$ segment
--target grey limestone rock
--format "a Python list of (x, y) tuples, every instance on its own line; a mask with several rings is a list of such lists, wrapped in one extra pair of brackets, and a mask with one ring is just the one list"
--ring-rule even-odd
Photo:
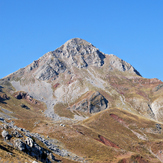
[(6, 130), (3, 130), (2, 133), (2, 137), (6, 139), (7, 140), (8, 140), (10, 135), (9, 134)]
[(107, 107), (108, 102), (105, 97), (98, 92), (96, 92), (91, 96), (90, 101), (90, 113), (94, 113), (99, 112), (106, 109)]
[(161, 124), (156, 123), (156, 128), (159, 133), (163, 132), (162, 131), (162, 129)]
[(159, 90), (163, 87), (163, 84), (160, 84), (154, 88), (154, 90), (155, 92)]
[(37, 161), (33, 161), (32, 163), (39, 163)]
[(4, 129), (8, 129), (10, 127), (6, 124), (2, 125), (4, 126)]
[[(55, 161), (60, 162), (60, 160), (56, 160), (53, 154), (49, 151), (50, 150), (54, 153), (63, 157), (69, 157), (70, 155), (74, 155), (74, 154), (64, 149), (63, 149), (57, 145), (58, 141), (59, 140), (49, 139), (51, 138), (46, 139), (42, 136), (37, 133), (31, 133), (28, 131), (22, 128), (20, 128), (16, 126), (13, 124), (15, 122), (11, 122), (9, 123), (4, 120), (3, 119), (3, 123), (9, 126), (11, 126), (12, 134), (12, 136), (17, 137), (19, 136), (15, 136), (21, 134), (17, 131), (21, 131), (23, 136), (23, 137), (26, 136), (26, 140), (24, 142), (24, 138), (19, 139), (21, 138), (16, 138), (13, 140), (13, 144), (10, 143), (11, 146), (13, 146), (19, 150), (24, 152), (40, 161), (50, 163)], [(37, 144), (31, 137), (34, 137), (34, 139), (37, 139), (42, 142), (49, 150), (42, 147)], [(5, 139), (6, 136), (10, 136), (8, 132), (5, 130), (3, 130), (2, 135)]]
[[(11, 80), (19, 80), (25, 75), (30, 73), (31, 76), (36, 78), (37, 79), (45, 81), (48, 80), (55, 80), (58, 76), (59, 74), (64, 72), (68, 69), (69, 70), (74, 66), (80, 69), (82, 68), (86, 68), (90, 66), (100, 67), (104, 65), (105, 57), (106, 59), (106, 54), (102, 53), (100, 50), (90, 43), (82, 39), (78, 38), (74, 38), (68, 41), (60, 47), (53, 51), (47, 53), (26, 67), (12, 74)], [(130, 64), (117, 57), (114, 55), (109, 55), (110, 57), (108, 65), (110, 70), (116, 69), (120, 71), (126, 71), (134, 73), (138, 75), (140, 75), (138, 71), (133, 68)]]
[(38, 67), (39, 65), (39, 61), (37, 61), (39, 60), (35, 61), (30, 65), (29, 70), (30, 71)]
[(68, 64), (70, 65), (74, 65), (79, 68), (81, 68), (86, 67), (91, 65), (100, 67), (101, 66), (103, 65), (104, 61), (105, 55), (101, 52), (96, 47), (84, 40), (79, 38), (75, 38), (68, 41), (62, 46), (60, 48), (53, 52), (54, 55), (55, 53), (57, 57), (58, 56), (58, 52), (60, 52), (63, 60), (63, 58), (67, 58)]
[[(80, 69), (83, 68), (87, 68), (88, 66), (92, 66), (99, 67), (103, 66), (106, 55), (90, 43), (82, 39), (78, 38), (75, 38), (68, 41), (60, 47), (53, 51), (47, 53), (36, 61), (35, 61), (29, 65), (24, 69), (23, 68), (23, 73), (15, 73), (16, 75), (19, 74), (23, 76), (24, 72), (28, 73), (32, 72), (32, 76), (37, 78), (35, 79), (37, 79), (45, 81), (48, 80), (55, 80), (58, 76), (59, 74), (71, 69), (72, 67), (76, 67)], [(110, 57), (109, 64), (107, 63), (109, 66), (109, 70), (113, 70), (116, 69), (120, 71), (126, 71), (134, 73), (138, 75), (140, 75), (130, 64), (122, 60), (114, 55), (109, 55)]]
[(84, 99), (86, 100), (82, 100), (78, 107), (77, 106), (76, 110), (84, 111), (82, 112), (87, 112), (88, 110), (88, 100)]
[(26, 71), (28, 72), (30, 71), (34, 71), (33, 73), (36, 78), (42, 80), (50, 80), (48, 79), (55, 80), (58, 76), (59, 74), (65, 72), (66, 68), (70, 69), (73, 65), (74, 66), (78, 68), (85, 68), (91, 65), (99, 67), (103, 65), (104, 61), (105, 55), (90, 43), (82, 39), (78, 38), (75, 38), (68, 41), (63, 45), (57, 49), (51, 52), (46, 53), (45, 55), (38, 60), (33, 62), (33, 63), (28, 66)]
[(33, 147), (34, 143), (32, 138), (28, 137), (26, 139), (26, 144), (30, 146), (31, 147)]
[(16, 130), (15, 129), (12, 133), (12, 137), (13, 136), (17, 138), (21, 138), (23, 136)]
[(14, 146), (21, 151), (25, 151), (26, 147), (25, 143), (20, 139), (14, 139)]
[(51, 152), (49, 155), (50, 160), (55, 161), (55, 158), (53, 154)]
[(142, 76), (140, 74), (135, 68), (125, 61), (112, 54), (108, 55), (110, 56), (109, 65), (109, 70), (113, 70), (116, 69), (120, 71), (124, 71), (122, 72), (127, 71), (131, 73), (134, 73), (140, 76)]
[(85, 99), (80, 102), (76, 105), (73, 105), (71, 109), (74, 109), (84, 112), (94, 113), (99, 112), (106, 109), (108, 105), (108, 100), (102, 95), (98, 92), (94, 92), (96, 93), (93, 93), (91, 97), (87, 99)]

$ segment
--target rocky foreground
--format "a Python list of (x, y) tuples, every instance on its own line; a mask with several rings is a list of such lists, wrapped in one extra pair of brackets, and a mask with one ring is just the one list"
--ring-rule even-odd
[[(1, 133), (4, 140), (7, 144), (19, 150), (24, 152), (33, 157), (37, 160), (42, 161), (40, 162), (45, 162), (49, 163), (54, 162), (61, 162), (61, 160), (57, 160), (53, 154), (54, 153), (62, 157), (65, 157), (71, 160), (74, 160), (80, 162), (87, 162), (82, 158), (81, 158), (76, 155), (72, 153), (67, 151), (68, 150), (62, 149), (57, 145), (58, 143), (58, 141), (54, 139), (50, 139), (48, 135), (46, 138), (37, 133), (31, 133), (27, 130), (16, 126), (13, 121), (9, 122), (6, 122), (4, 118), (1, 117), (0, 119), (1, 125), (0, 127), (2, 131), (2, 133)], [(41, 146), (39, 145), (40, 143), (41, 145)]]

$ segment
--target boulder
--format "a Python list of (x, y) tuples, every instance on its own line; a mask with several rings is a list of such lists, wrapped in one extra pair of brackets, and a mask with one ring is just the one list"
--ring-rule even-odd
[(32, 163), (39, 163), (37, 161), (33, 161)]
[(12, 133), (13, 136), (19, 138), (23, 136), (16, 130), (15, 129)]
[(55, 157), (51, 152), (49, 155), (50, 160), (55, 161)]
[(26, 109), (29, 110), (30, 108), (24, 104), (21, 104), (21, 107)]
[(8, 140), (10, 136), (8, 132), (5, 130), (3, 130), (2, 133), (2, 137), (6, 139), (7, 140)]
[(34, 142), (32, 138), (28, 137), (26, 139), (26, 144), (32, 148), (34, 144)]
[(4, 129), (8, 129), (10, 127), (6, 124), (3, 125)]
[(21, 151), (25, 151), (26, 147), (25, 143), (20, 139), (15, 139), (14, 142), (14, 146)]

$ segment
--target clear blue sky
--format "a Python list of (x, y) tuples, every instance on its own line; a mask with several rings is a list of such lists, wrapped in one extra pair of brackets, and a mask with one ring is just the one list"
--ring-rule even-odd
[(103, 52), (109, 54), (113, 54), (126, 61), (132, 65), (141, 73), (143, 77), (150, 78), (157, 78), (163, 81), (163, 19), (163, 0), (0, 0), (0, 78), (1, 78), (17, 70), (26, 66), (46, 53), (46, 52), (54, 50), (63, 44), (68, 40), (76, 37), (84, 39), (93, 44)]

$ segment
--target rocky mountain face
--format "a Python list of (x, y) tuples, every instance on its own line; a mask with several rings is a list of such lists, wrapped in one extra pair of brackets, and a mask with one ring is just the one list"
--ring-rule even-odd
[[(32, 76), (36, 78), (44, 81), (51, 80), (55, 80), (59, 75), (59, 74), (72, 69), (72, 67), (75, 67), (80, 69), (85, 68), (92, 66), (97, 67), (102, 67), (104, 64), (104, 60), (106, 57), (106, 55), (100, 51), (90, 43), (84, 40), (77, 38), (68, 41), (63, 45), (57, 49), (53, 51), (47, 53), (39, 59), (26, 67), (26, 68), (20, 70), (15, 73), (16, 77), (20, 77), (24, 76), (25, 73), (29, 73), (32, 72)], [(130, 64), (124, 61), (113, 55), (110, 55), (110, 58), (108, 68), (110, 71), (116, 69), (120, 71), (126, 71), (140, 75)]]
[[(18, 126), (30, 129), (29, 138), (32, 138), (32, 132), (36, 132), (58, 140), (62, 144), (58, 143), (57, 150), (64, 146), (69, 156), (61, 155), (53, 150), (51, 152), (61, 156), (59, 160), (72, 162), (75, 160), (79, 162), (102, 162), (129, 162), (133, 161), (142, 162), (157, 162), (162, 161), (162, 155), (159, 150), (153, 149), (149, 142), (151, 141), (153, 146), (157, 146), (155, 142), (161, 142), (158, 148), (162, 148), (162, 142), (159, 141), (162, 134), (161, 125), (163, 117), (163, 82), (157, 79), (149, 79), (143, 78), (137, 70), (133, 66), (112, 54), (105, 54), (90, 43), (82, 39), (75, 38), (68, 41), (60, 47), (53, 51), (47, 53), (40, 58), (29, 65), (15, 72), (0, 80), (0, 103), (1, 109), (0, 116), (5, 119), (8, 118), (15, 121)], [(24, 139), (20, 140), (24, 145), (25, 149), (29, 143)], [(101, 153), (103, 151), (110, 152), (110, 156), (106, 157), (105, 152)], [(24, 151), (30, 155), (33, 150), (29, 148), (30, 151)], [(10, 140), (6, 143), (12, 143), (14, 148), (14, 141)], [(110, 132), (114, 133), (117, 128), (116, 134), (109, 135)], [(56, 161), (48, 156), (48, 160)], [(135, 119), (141, 119), (141, 124)], [(47, 144), (41, 145), (40, 150)], [(46, 154), (50, 152), (43, 150)], [(95, 150), (90, 147), (95, 146)], [(135, 145), (131, 144), (134, 140)], [(121, 142), (126, 142), (126, 145)], [(137, 152), (141, 155), (136, 155)], [(117, 160), (112, 159), (117, 157)], [(17, 144), (21, 144), (19, 141)], [(79, 144), (76, 146), (73, 144)], [(51, 150), (49, 147), (47, 150)]]
[[(130, 64), (124, 61), (113, 55), (107, 55), (99, 51), (96, 47), (84, 40), (77, 38), (68, 41), (63, 45), (57, 49), (53, 51), (47, 53), (36, 61), (24, 68), (17, 71), (3, 80), (8, 80), (14, 86), (17, 91), (24, 91), (29, 93), (33, 97), (38, 100), (42, 101), (46, 104), (48, 109), (44, 112), (48, 116), (55, 119), (60, 119), (54, 111), (54, 107), (57, 103), (61, 103), (69, 106), (73, 104), (78, 98), (82, 96), (86, 93), (93, 90), (96, 91), (96, 87), (99, 91), (106, 91), (106, 87), (110, 87), (109, 90), (112, 95), (111, 91), (116, 91), (111, 88), (109, 83), (104, 79), (108, 73), (121, 72), (127, 73), (131, 76), (139, 77), (141, 76), (138, 71), (133, 68)], [(89, 112), (92, 113), (99, 111), (101, 109), (97, 109)], [(117, 92), (112, 93), (117, 95)]]
[(92, 94), (90, 98), (85, 99), (74, 105), (70, 108), (66, 108), (69, 109), (73, 109), (78, 110), (83, 112), (94, 113), (99, 112), (106, 109), (107, 107), (108, 102), (105, 97), (98, 92), (96, 92)]
[(81, 39), (72, 39), (64, 44), (64, 45), (54, 51), (50, 52), (46, 54), (37, 61), (33, 62), (29, 67), (27, 71), (31, 71), (37, 69), (34, 73), (33, 73), (37, 80), (38, 79), (43, 80), (47, 80), (52, 79), (50, 80), (55, 80), (60, 73), (64, 73), (66, 70), (70, 70), (72, 66), (79, 68), (85, 68), (91, 65), (99, 67), (103, 65), (104, 61), (103, 60), (105, 56), (96, 48), (91, 44)]

